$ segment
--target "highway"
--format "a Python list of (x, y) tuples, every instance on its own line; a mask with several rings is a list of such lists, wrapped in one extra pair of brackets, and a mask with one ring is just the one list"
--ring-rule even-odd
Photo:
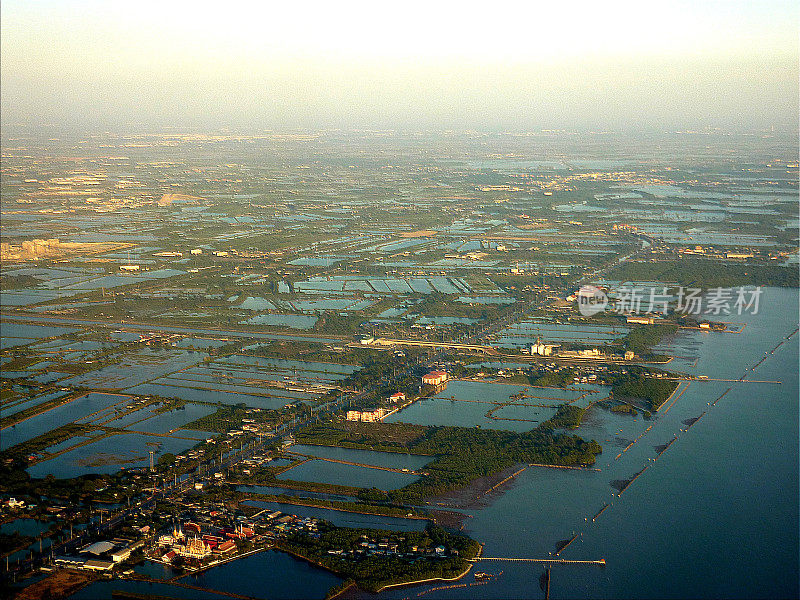
[(41, 325), (55, 325), (89, 327), (94, 328), (100, 327), (109, 329), (138, 332), (176, 333), (178, 334), (245, 339), (299, 341), (338, 344), (352, 340), (351, 336), (321, 335), (310, 333), (297, 334), (285, 333), (264, 333), (242, 330), (215, 328), (199, 328), (180, 326), (172, 326), (124, 321), (105, 321), (46, 316), (6, 311), (0, 313), (0, 319), (23, 322)]

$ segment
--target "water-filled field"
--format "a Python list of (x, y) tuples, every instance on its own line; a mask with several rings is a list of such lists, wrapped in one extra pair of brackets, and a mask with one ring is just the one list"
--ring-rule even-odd
[(30, 399), (14, 402), (16, 403), (3, 403), (2, 408), (2, 416), (7, 417), (36, 406), (50, 400), (65, 396), (69, 392), (59, 391), (36, 396)]
[(311, 460), (281, 473), (276, 479), (281, 480), (288, 480), (313, 482), (360, 487), (376, 487), (383, 490), (393, 490), (402, 488), (417, 480), (418, 476), (405, 473), (399, 473), (364, 467), (318, 460)]
[(317, 320), (317, 316), (305, 315), (269, 313), (253, 317), (242, 322), (242, 324), (287, 327), (295, 329), (309, 329), (313, 327)]
[(206, 355), (205, 353), (183, 350), (158, 350), (144, 349), (132, 354), (126, 355), (120, 363), (110, 365), (72, 377), (64, 382), (66, 385), (120, 389), (131, 387), (201, 362)]
[(13, 426), (8, 427), (0, 431), (0, 448), (5, 449), (48, 432), (63, 425), (89, 417), (112, 406), (130, 400), (127, 396), (99, 393), (93, 392), (41, 413)]
[(179, 439), (170, 437), (152, 436), (132, 433), (109, 436), (29, 467), (28, 472), (33, 478), (42, 478), (51, 473), (58, 478), (71, 478), (90, 473), (101, 474), (115, 473), (122, 468), (143, 467), (149, 465), (149, 451), (154, 449), (156, 461), (163, 452), (177, 454), (198, 444), (197, 439)]
[(136, 394), (152, 394), (183, 399), (189, 401), (217, 403), (232, 405), (243, 403), (248, 406), (256, 408), (273, 409), (282, 408), (287, 402), (286, 398), (278, 397), (260, 396), (238, 393), (216, 389), (210, 390), (193, 387), (147, 383), (130, 388), (126, 391)]
[(531, 430), (554, 415), (559, 405), (569, 402), (582, 407), (606, 395), (600, 386), (582, 386), (578, 388), (538, 388), (522, 385), (454, 380), (449, 382), (445, 389), (432, 397), (418, 401), (386, 418), (386, 422), (403, 422), (422, 425), (439, 425), (469, 427), (479, 426), (484, 428), (509, 430), (521, 432)]
[(499, 332), (496, 346), (510, 348), (528, 345), (534, 343), (539, 339), (547, 343), (575, 342), (590, 345), (601, 345), (623, 337), (628, 334), (629, 328), (622, 326), (610, 326), (600, 325), (540, 322), (529, 320), (514, 325)]
[(238, 485), (235, 490), (245, 493), (272, 495), (284, 495), (294, 497), (337, 501), (344, 502), (353, 502), (357, 501), (357, 497), (348, 495), (317, 492), (272, 486), (252, 485)]
[(343, 448), (327, 446), (295, 444), (289, 450), (295, 453), (351, 462), (392, 468), (416, 470), (432, 461), (434, 457), (390, 452), (382, 452), (367, 450)]

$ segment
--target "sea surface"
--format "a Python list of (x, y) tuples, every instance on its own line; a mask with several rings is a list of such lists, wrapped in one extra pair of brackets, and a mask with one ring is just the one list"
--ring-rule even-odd
[[(529, 467), (484, 508), (470, 509), (465, 532), (485, 544), (484, 556), (547, 558), (558, 542), (579, 535), (559, 556), (565, 559), (606, 559), (607, 566), (553, 565), (550, 591), (553, 598), (690, 597), (717, 598), (798, 597), (798, 333), (784, 341), (797, 327), (798, 289), (765, 289), (759, 315), (733, 315), (726, 320), (747, 323), (741, 334), (682, 331), (669, 343), (669, 350), (686, 358), (674, 361), (675, 370), (716, 378), (782, 382), (772, 383), (693, 382), (666, 412), (667, 404), (651, 422), (641, 420), (623, 427), (625, 441), (630, 441), (654, 424), (621, 458), (614, 460), (623, 447), (599, 439), (605, 450), (597, 462), (600, 472), (581, 472)], [(475, 570), (503, 574), (488, 584), (437, 590), (424, 598), (544, 598), (538, 582), (544, 567), (534, 563), (480, 562)], [(648, 464), (652, 465), (619, 496), (610, 482), (629, 478)], [(385, 598), (413, 598), (433, 585), (382, 593)], [(678, 436), (675, 442), (656, 460), (657, 447)], [(611, 504), (593, 523), (592, 519), (607, 502)], [(683, 422), (703, 415), (698, 422), (689, 427)], [(473, 582), (471, 573), (462, 582)]]

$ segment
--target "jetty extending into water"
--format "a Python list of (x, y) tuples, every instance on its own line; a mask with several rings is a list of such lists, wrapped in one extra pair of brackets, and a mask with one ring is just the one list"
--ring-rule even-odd
[(479, 557), (471, 560), (471, 562), (486, 561), (526, 562), (550, 564), (572, 564), (605, 566), (607, 561), (603, 558), (597, 560), (589, 560), (567, 559), (548, 557), (550, 558), (527, 558), (505, 557)]

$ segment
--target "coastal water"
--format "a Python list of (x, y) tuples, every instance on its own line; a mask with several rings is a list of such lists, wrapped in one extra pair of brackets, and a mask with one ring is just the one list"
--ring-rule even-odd
[(269, 550), (209, 570), (197, 576), (187, 577), (184, 581), (193, 585), (240, 594), (247, 597), (267, 598), (274, 600), (294, 599), (301, 595), (313, 598), (323, 598), (329, 588), (341, 582), (340, 578), (327, 571), (284, 553)]
[[(776, 383), (693, 382), (668, 410), (666, 405), (652, 422), (631, 423), (624, 437), (634, 440), (650, 423), (654, 426), (617, 460), (620, 449), (600, 440), (605, 450), (598, 460), (599, 473), (528, 468), (483, 508), (470, 509), (465, 532), (485, 544), (484, 556), (547, 558), (559, 541), (579, 536), (559, 557), (566, 559), (606, 559), (608, 566), (556, 565), (552, 569), (551, 597), (797, 597), (798, 588), (798, 334), (771, 351), (797, 328), (798, 290), (768, 289), (762, 298), (761, 313), (728, 319), (748, 323), (740, 334), (681, 331), (672, 343), (675, 354), (695, 354), (674, 367), (678, 370), (720, 379), (737, 379), (745, 373), (750, 381), (781, 381)], [(486, 585), (439, 590), (428, 597), (445, 598), (544, 598), (537, 579), (544, 568), (534, 563), (480, 562), (476, 570), (503, 574)], [(649, 463), (650, 467), (619, 496), (613, 481), (629, 479)], [(385, 591), (383, 598), (409, 597), (409, 590)], [(676, 440), (655, 462), (658, 448), (676, 436)], [(611, 504), (593, 523), (592, 519), (607, 502)], [(702, 417), (689, 428), (687, 420)], [(421, 585), (410, 596), (426, 591)], [(708, 406), (728, 390), (715, 406)]]

